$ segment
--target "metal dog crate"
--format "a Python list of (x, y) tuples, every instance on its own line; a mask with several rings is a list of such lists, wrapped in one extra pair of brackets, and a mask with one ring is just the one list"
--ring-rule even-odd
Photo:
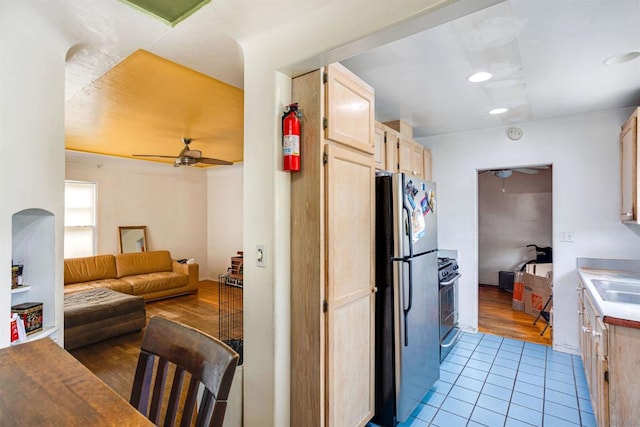
[(238, 285), (238, 281), (231, 273), (220, 274), (218, 279), (219, 295), (219, 339), (236, 351), (240, 355), (239, 364), (243, 363), (243, 295), (242, 280)]

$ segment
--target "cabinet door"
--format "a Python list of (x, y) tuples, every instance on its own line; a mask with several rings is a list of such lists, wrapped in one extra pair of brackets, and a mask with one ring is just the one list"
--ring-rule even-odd
[(597, 404), (592, 408), (594, 409), (598, 425), (605, 426), (609, 426), (609, 383), (604, 379), (608, 369), (608, 363), (599, 344), (598, 340), (594, 340), (594, 357), (593, 361), (594, 367), (594, 376), (595, 388), (591, 392), (597, 392), (597, 397), (592, 398), (592, 403)]
[(335, 63), (326, 67), (326, 138), (352, 147), (368, 153), (374, 154), (374, 129), (375, 125), (374, 112), (374, 90), (350, 71), (340, 64)]
[(399, 172), (399, 160), (398, 156), (399, 152), (399, 139), (397, 134), (385, 127), (385, 136), (386, 142), (385, 146), (386, 154), (386, 170), (392, 172)]
[(638, 133), (637, 110), (624, 125), (620, 136), (621, 152), (621, 198), (620, 217), (622, 221), (638, 221), (637, 202), (637, 137)]
[(412, 165), (413, 175), (419, 177), (424, 178), (423, 167), (424, 169), (424, 147), (420, 144), (413, 142), (412, 153)]
[(374, 288), (373, 284), (374, 224), (374, 183), (375, 169), (372, 156), (345, 149), (328, 143), (325, 149), (327, 154), (325, 198), (326, 265), (327, 279), (325, 296), (327, 301), (326, 324), (326, 402), (328, 426), (364, 426), (374, 414)]
[(386, 154), (385, 137), (385, 133), (384, 129), (380, 123), (376, 123), (375, 129), (374, 148), (374, 155), (375, 167), (380, 170), (387, 170), (386, 165)]
[(423, 178), (428, 181), (432, 181), (432, 157), (431, 150), (426, 148), (425, 148), (423, 155), (424, 157)]
[(605, 380), (605, 373), (608, 369), (607, 362), (607, 342), (608, 338), (607, 329), (595, 310), (588, 293), (584, 290), (583, 299), (583, 303), (584, 307), (583, 314), (582, 342), (583, 362), (595, 417), (598, 421), (598, 425), (608, 425), (609, 413), (608, 384)]
[(411, 141), (404, 139), (400, 137), (398, 141), (398, 156), (399, 172), (401, 172), (413, 175), (412, 161), (413, 157), (413, 144)]

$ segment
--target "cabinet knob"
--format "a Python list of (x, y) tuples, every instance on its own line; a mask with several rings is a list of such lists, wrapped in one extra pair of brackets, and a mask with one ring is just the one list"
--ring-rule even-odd
[(377, 293), (378, 289), (378, 288), (374, 286), (372, 289), (372, 293)]
[(583, 333), (590, 333), (591, 331), (591, 330), (584, 326), (582, 326), (582, 329)]
[(594, 330), (592, 330), (591, 333), (594, 338), (597, 337), (599, 337), (603, 335), (601, 334), (603, 333), (597, 332)]

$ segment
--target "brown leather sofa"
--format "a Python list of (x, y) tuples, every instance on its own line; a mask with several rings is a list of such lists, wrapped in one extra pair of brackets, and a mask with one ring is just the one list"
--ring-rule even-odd
[(154, 251), (150, 252), (109, 255), (100, 255), (89, 257), (64, 259), (64, 293), (67, 294), (97, 288), (108, 288), (122, 293), (144, 297), (145, 301), (155, 300), (190, 293), (197, 293), (199, 268), (197, 264), (182, 264), (172, 259), (169, 251)]

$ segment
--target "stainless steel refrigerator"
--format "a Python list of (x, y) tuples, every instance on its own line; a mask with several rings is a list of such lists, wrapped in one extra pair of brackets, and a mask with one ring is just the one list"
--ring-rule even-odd
[(439, 377), (439, 323), (437, 255), (436, 188), (435, 184), (410, 175), (382, 173), (376, 176), (376, 286), (378, 290), (376, 297), (376, 407), (373, 422), (383, 426), (392, 426), (407, 419)]

